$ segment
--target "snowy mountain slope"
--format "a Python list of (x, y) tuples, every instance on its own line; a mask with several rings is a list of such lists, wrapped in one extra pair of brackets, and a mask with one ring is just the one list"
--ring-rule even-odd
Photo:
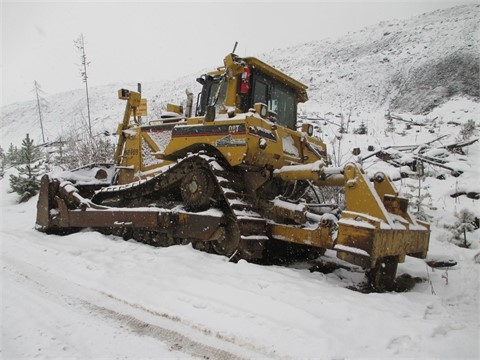
[[(306, 107), (324, 106), (336, 107), (339, 111), (352, 108), (366, 112), (382, 107), (405, 112), (425, 112), (442, 103), (451, 96), (460, 95), (468, 95), (478, 100), (480, 95), (479, 85), (480, 49), (480, 5), (468, 5), (433, 12), (414, 17), (405, 21), (382, 22), (375, 26), (366, 28), (336, 40), (326, 40), (308, 43), (294, 47), (276, 50), (264, 55), (264, 60), (276, 65), (280, 70), (284, 71), (308, 85), (312, 104)], [(332, 109), (324, 108), (325, 112)]]
[[(426, 112), (454, 96), (465, 96), (479, 100), (479, 23), (480, 5), (467, 5), (417, 16), (409, 20), (385, 22), (348, 35), (337, 40), (321, 40), (285, 49), (277, 49), (259, 56), (262, 60), (273, 65), (309, 86), (309, 101), (300, 107), (303, 113), (311, 114), (337, 113), (351, 111), (360, 112), (365, 116), (390, 107), (393, 111), (414, 112)], [(43, 110), (44, 128), (46, 141), (53, 141), (65, 131), (80, 128), (86, 130), (86, 102), (84, 89), (44, 96), (50, 105)], [(0, 123), (1, 133), (0, 145), (5, 151), (11, 143), (19, 147), (27, 132), (37, 145), (43, 141), (35, 101), (2, 106)], [(90, 89), (92, 123), (94, 135), (106, 131), (114, 132), (123, 114), (124, 103), (117, 99), (117, 90), (122, 87), (136, 89), (136, 83), (118, 83)], [(187, 88), (195, 94), (200, 90), (195, 80), (197, 76), (222, 64), (222, 59), (218, 59), (218, 63), (211, 65), (211, 69), (199, 70), (175, 81), (155, 83), (144, 83), (142, 87), (144, 95), (149, 101), (150, 118), (157, 117), (167, 102), (180, 103), (186, 100), (185, 92)]]
[[(45, 139), (46, 142), (54, 141), (61, 136), (73, 131), (83, 131), (88, 134), (88, 122), (86, 98), (84, 88), (63, 93), (49, 95), (44, 97), (46, 105), (42, 107), (42, 115)], [(43, 142), (36, 100), (22, 103), (15, 103), (2, 107), (2, 113), (0, 127), (2, 131), (0, 146), (6, 150), (11, 142), (18, 147), (27, 132), (37, 145)], [(125, 103), (117, 98), (117, 89), (126, 88), (133, 90), (137, 90), (137, 83), (131, 83), (117, 83), (89, 89), (92, 133), (96, 135), (106, 131), (115, 132), (117, 125), (123, 117)], [(195, 85), (195, 75), (179, 79), (175, 82), (163, 82), (143, 84), (142, 93), (149, 101), (149, 108), (150, 116), (154, 117), (159, 115), (167, 102), (173, 102), (177, 103), (186, 98), (185, 93), (186, 87), (198, 91)], [(161, 100), (157, 99), (161, 96)]]

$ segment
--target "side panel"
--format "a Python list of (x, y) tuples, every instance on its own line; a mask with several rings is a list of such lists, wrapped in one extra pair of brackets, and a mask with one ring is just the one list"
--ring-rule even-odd
[(122, 185), (148, 177), (156, 173), (158, 169), (171, 163), (162, 159), (163, 152), (171, 140), (171, 135), (174, 125), (168, 124), (166, 125), (158, 125), (150, 126), (132, 127), (124, 131), (126, 140), (124, 146), (124, 150), (121, 156), (120, 168), (120, 174), (118, 183)]
[(326, 158), (326, 146), (320, 141), (314, 138), (308, 137), (304, 133), (297, 132), (254, 116), (249, 116), (247, 120), (248, 138), (247, 136), (248, 149), (246, 157), (246, 163), (262, 167), (268, 165), (274, 169), (278, 169), (286, 165), (312, 163), (317, 161), (321, 158)]
[(231, 165), (234, 166), (242, 164), (245, 156), (247, 146), (246, 135), (246, 126), (243, 118), (237, 120), (215, 121), (211, 123), (186, 125), (176, 125), (172, 130), (171, 141), (165, 149), (164, 154), (166, 157), (171, 156), (182, 157), (188, 154), (188, 152), (194, 152), (205, 148), (209, 146), (218, 150)]

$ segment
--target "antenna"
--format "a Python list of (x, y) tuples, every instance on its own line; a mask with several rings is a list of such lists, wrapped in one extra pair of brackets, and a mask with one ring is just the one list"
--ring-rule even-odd
[(236, 41), (233, 49), (232, 54), (234, 54), (236, 50), (238, 43), (238, 41)]

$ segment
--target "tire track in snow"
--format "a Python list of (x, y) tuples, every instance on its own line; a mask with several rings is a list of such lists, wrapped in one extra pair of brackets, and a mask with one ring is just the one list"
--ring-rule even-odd
[(134, 308), (157, 317), (164, 318), (190, 328), (208, 337), (214, 337), (222, 342), (231, 344), (249, 352), (248, 359), (252, 358), (273, 359), (290, 359), (290, 357), (282, 356), (276, 353), (272, 350), (270, 351), (264, 346), (260, 346), (244, 341), (240, 340), (233, 335), (223, 334), (217, 331), (213, 331), (206, 327), (183, 320), (178, 316), (173, 316), (164, 312), (161, 313), (144, 307), (138, 304), (129, 302), (102, 291), (101, 293), (105, 296), (113, 299), (126, 305), (130, 308)]
[(42, 266), (38, 266), (4, 254), (2, 258), (3, 262), (3, 271), (11, 274), (17, 284), (35, 289), (53, 302), (75, 311), (75, 308), (84, 308), (102, 317), (121, 324), (128, 330), (141, 337), (148, 336), (163, 343), (168, 345), (171, 351), (184, 353), (194, 357), (199, 357), (207, 359), (232, 359), (236, 360), (254, 358), (283, 358), (251, 343), (239, 343), (235, 337), (229, 337), (198, 325), (188, 323), (176, 316), (157, 312), (116, 297), (100, 290), (83, 286), (49, 271)]
[(169, 344), (170, 349), (184, 352), (190, 355), (201, 357), (205, 359), (219, 359), (240, 360), (248, 358), (237, 356), (230, 352), (200, 343), (174, 330), (169, 329), (140, 320), (133, 316), (127, 314), (123, 314), (113, 310), (93, 304), (87, 302), (86, 306), (103, 316), (114, 320), (127, 326), (137, 334), (143, 336), (149, 336)]

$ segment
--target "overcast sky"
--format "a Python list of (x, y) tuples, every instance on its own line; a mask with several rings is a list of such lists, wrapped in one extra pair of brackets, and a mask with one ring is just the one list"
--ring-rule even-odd
[(82, 32), (86, 40), (86, 54), (90, 64), (88, 71), (90, 87), (117, 82), (144, 82), (176, 78), (202, 69), (221, 65), (225, 55), (232, 51), (235, 41), (239, 42), (236, 53), (240, 55), (256, 56), (273, 49), (325, 38), (334, 38), (384, 20), (403, 19), (419, 14), (476, 1), (380, 1), (364, 2), (352, 1), (322, 2), (318, 1), (302, 2), (240, 2), (228, 1), (206, 2), (165, 2), (157, 1), (139, 2), (117, 1), (102, 2), (84, 1), (33, 2), (1, 0), (2, 42), (2, 77), (1, 100), (3, 105), (14, 102), (34, 99), (33, 84), (36, 79), (46, 95), (84, 87), (79, 71), (80, 59), (73, 42)]

